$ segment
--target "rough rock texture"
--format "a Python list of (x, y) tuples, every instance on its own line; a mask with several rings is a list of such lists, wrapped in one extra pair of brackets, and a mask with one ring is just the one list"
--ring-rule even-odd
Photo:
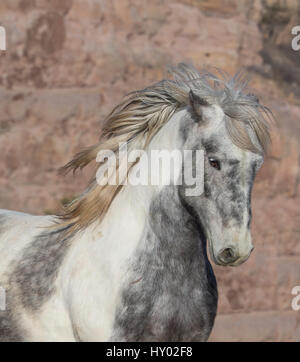
[(235, 269), (215, 267), (220, 291), (220, 303), (216, 323), (210, 341), (300, 341), (300, 312), (293, 311), (291, 307), (293, 285), (300, 285), (300, 196), (299, 169), (300, 133), (300, 53), (291, 49), (291, 27), (300, 24), (300, 9), (298, 0), (148, 0), (0, 0), (0, 24), (6, 27), (8, 47), (6, 52), (0, 54), (0, 207), (35, 213), (48, 213), (58, 209), (60, 203), (70, 199), (84, 188), (90, 174), (79, 175), (75, 178), (57, 176), (57, 168), (69, 160), (73, 153), (95, 142), (101, 129), (101, 120), (126, 93), (146, 85), (163, 77), (166, 65), (182, 61), (193, 61), (196, 66), (210, 65), (219, 67), (231, 73), (242, 67), (253, 77), (252, 86), (258, 90), (261, 100), (273, 110), (278, 122), (273, 132), (273, 146), (257, 179), (253, 200), (253, 237), (256, 248), (248, 262)]

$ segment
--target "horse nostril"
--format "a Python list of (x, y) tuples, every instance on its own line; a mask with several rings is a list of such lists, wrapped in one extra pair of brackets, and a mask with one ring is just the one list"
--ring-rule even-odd
[(231, 248), (224, 248), (219, 254), (219, 258), (221, 261), (222, 262), (226, 264), (232, 262), (236, 259), (236, 255), (233, 249)]
[(234, 254), (232, 249), (231, 248), (227, 248), (223, 250), (222, 255), (225, 259), (229, 259), (233, 257)]

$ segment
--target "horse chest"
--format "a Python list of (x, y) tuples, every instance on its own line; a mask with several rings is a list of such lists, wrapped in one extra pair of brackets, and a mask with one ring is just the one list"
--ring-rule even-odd
[(199, 263), (192, 262), (188, 268), (171, 261), (167, 267), (158, 267), (150, 264), (145, 267), (144, 271), (137, 281), (128, 284), (122, 295), (122, 302), (117, 312), (112, 340), (125, 341), (190, 341), (197, 340), (202, 341), (207, 339), (213, 325), (217, 304), (217, 293), (215, 283), (210, 283), (206, 273), (205, 277), (202, 270), (200, 274)]

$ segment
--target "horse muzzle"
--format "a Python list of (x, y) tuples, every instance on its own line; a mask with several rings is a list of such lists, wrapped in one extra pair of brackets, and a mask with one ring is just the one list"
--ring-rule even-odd
[(252, 245), (249, 251), (249, 252), (243, 255), (240, 254), (238, 250), (239, 249), (234, 246), (229, 246), (219, 250), (221, 251), (217, 254), (215, 258), (218, 265), (227, 266), (238, 266), (245, 262), (248, 259), (254, 248)]

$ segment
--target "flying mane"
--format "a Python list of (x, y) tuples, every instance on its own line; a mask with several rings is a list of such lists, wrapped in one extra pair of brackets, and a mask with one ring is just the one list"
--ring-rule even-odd
[[(265, 152), (270, 141), (268, 122), (272, 115), (268, 108), (260, 104), (256, 96), (252, 94), (246, 94), (247, 82), (240, 72), (231, 78), (219, 72), (219, 76), (205, 70), (199, 71), (191, 65), (181, 63), (170, 71), (173, 79), (163, 80), (144, 89), (130, 93), (120, 104), (115, 107), (105, 120), (103, 131), (98, 143), (81, 151), (68, 163), (60, 170), (64, 173), (81, 169), (96, 159), (98, 152), (102, 150), (112, 150), (118, 159), (117, 151), (121, 142), (126, 143), (129, 151), (134, 148), (145, 150), (155, 135), (170, 119), (177, 111), (190, 104), (189, 94), (191, 90), (210, 104), (217, 104), (224, 110), (227, 130), (232, 141), (239, 147), (258, 153)], [(66, 207), (64, 213), (59, 216), (62, 225), (69, 226), (71, 230), (76, 231), (83, 229), (95, 221), (102, 221), (115, 197), (124, 185), (99, 185), (94, 178), (89, 187), (84, 193)], [(251, 139), (249, 129), (253, 130), (257, 138), (259, 146), (255, 145)]]

